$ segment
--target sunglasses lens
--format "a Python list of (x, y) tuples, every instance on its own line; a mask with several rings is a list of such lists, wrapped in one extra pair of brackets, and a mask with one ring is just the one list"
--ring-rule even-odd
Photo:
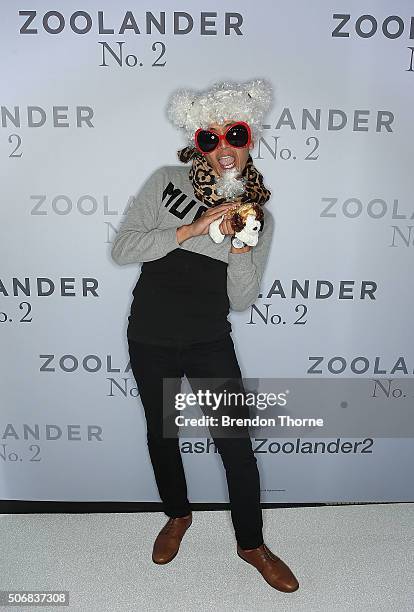
[(232, 126), (227, 133), (227, 140), (231, 146), (238, 147), (244, 147), (248, 142), (249, 136), (247, 128), (243, 125), (239, 124), (235, 124), (237, 125)]
[(203, 130), (198, 133), (197, 138), (197, 143), (201, 150), (207, 153), (213, 151), (217, 145), (219, 140), (218, 136), (214, 133), (206, 130)]

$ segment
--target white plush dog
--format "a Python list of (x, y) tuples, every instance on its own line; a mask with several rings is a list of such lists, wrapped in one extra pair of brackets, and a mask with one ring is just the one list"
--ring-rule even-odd
[(254, 204), (240, 204), (223, 215), (218, 219), (212, 222), (209, 226), (209, 234), (215, 243), (221, 243), (224, 237), (219, 228), (222, 221), (225, 217), (230, 220), (232, 226), (235, 231), (235, 236), (244, 243), (249, 246), (254, 246), (258, 243), (259, 232), (261, 228), (264, 215), (261, 206)]

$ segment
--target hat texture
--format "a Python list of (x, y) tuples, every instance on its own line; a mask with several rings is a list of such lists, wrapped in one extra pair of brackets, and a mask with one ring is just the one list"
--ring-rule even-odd
[(243, 82), (238, 82), (226, 80), (215, 83), (211, 88), (200, 92), (190, 89), (178, 89), (171, 94), (166, 105), (166, 114), (170, 122), (177, 127), (184, 130), (189, 143), (193, 142), (195, 131), (199, 128), (205, 129), (214, 123), (220, 124), (228, 120), (245, 121), (251, 128), (253, 140), (257, 140), (261, 132), (263, 119), (273, 103), (273, 91), (270, 83), (264, 79), (258, 78)]

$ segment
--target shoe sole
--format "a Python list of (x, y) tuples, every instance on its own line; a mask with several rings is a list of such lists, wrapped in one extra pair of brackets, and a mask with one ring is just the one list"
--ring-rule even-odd
[(280, 592), (287, 593), (291, 593), (297, 591), (299, 588), (299, 583), (298, 586), (294, 589), (286, 591), (277, 587), (276, 587), (269, 582), (257, 568), (248, 561), (241, 556), (237, 550), (237, 555), (250, 566), (254, 568), (263, 578), (266, 582), (270, 586)]

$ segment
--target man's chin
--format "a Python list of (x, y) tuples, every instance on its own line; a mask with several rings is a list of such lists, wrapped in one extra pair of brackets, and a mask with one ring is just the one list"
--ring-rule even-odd
[(245, 192), (245, 181), (240, 177), (236, 166), (222, 173), (219, 178), (216, 178), (216, 188), (217, 194), (225, 197), (228, 199), (233, 199), (238, 196)]

